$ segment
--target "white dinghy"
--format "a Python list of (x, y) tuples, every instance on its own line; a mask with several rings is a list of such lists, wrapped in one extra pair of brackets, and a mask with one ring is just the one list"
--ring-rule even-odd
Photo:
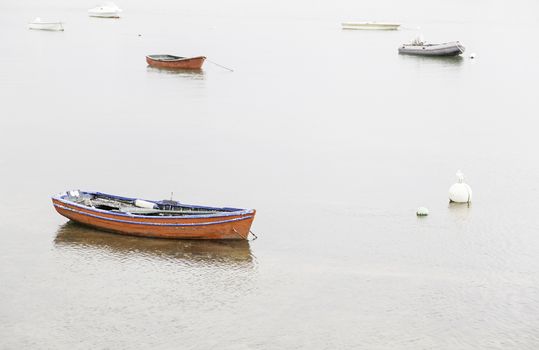
[(401, 25), (397, 23), (390, 23), (370, 22), (345, 22), (341, 23), (342, 29), (347, 30), (397, 30)]
[(437, 44), (428, 44), (423, 41), (421, 37), (418, 37), (408, 44), (403, 44), (398, 50), (399, 54), (403, 54), (425, 56), (456, 56), (461, 54), (465, 52), (465, 47), (461, 45), (459, 41)]
[(88, 10), (88, 13), (90, 17), (113, 18), (119, 18), (122, 11), (116, 4), (112, 3), (107, 3)]
[(28, 28), (34, 30), (38, 30), (57, 31), (64, 31), (63, 24), (62, 22), (43, 21), (38, 17), (28, 24)]

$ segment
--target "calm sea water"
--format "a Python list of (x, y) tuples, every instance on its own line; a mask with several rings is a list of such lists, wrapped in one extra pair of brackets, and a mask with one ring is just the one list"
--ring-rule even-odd
[[(95, 2), (62, 0), (28, 1), (3, 0), (0, 4), (0, 348), (5, 349), (353, 349), (537, 349), (539, 345), (539, 175), (537, 101), (539, 9), (536, 1), (320, 1), (118, 1), (125, 14), (120, 20), (87, 18), (86, 12)], [(70, 223), (53, 211), (49, 196), (73, 188), (159, 199), (171, 197), (186, 203), (257, 208), (258, 212), (253, 228), (259, 240), (233, 243), (148, 240), (107, 234)], [(468, 50), (462, 59), (427, 59), (397, 55), (397, 47), (420, 32), (430, 42), (460, 40)], [(207, 55), (210, 60), (234, 69), (232, 73), (207, 62), (202, 73), (171, 73), (147, 68), (145, 54)], [(474, 191), (473, 205), (448, 205), (447, 191), (461, 168)], [(403, 28), (395, 32), (341, 31), (339, 23), (345, 20), (401, 21)], [(25, 24), (35, 17), (65, 20), (65, 33), (29, 31)], [(427, 206), (432, 215), (417, 219), (415, 208)]]

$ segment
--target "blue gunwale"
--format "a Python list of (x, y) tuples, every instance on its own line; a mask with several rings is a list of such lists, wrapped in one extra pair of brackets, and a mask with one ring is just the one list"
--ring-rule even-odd
[(225, 220), (208, 222), (196, 223), (163, 223), (141, 222), (137, 222), (104, 217), (85, 212), (80, 211), (67, 207), (62, 206), (60, 205), (54, 204), (54, 206), (62, 209), (74, 212), (78, 214), (87, 216), (102, 220), (110, 221), (115, 222), (119, 222), (125, 224), (130, 224), (148, 226), (163, 226), (180, 227), (187, 226), (185, 227), (200, 226), (216, 225), (218, 224), (229, 223), (251, 219), (253, 215), (247, 216)]
[[(226, 217), (231, 216), (246, 215), (254, 213), (254, 209), (246, 209), (222, 207), (214, 207), (193, 205), (178, 203), (178, 206), (188, 208), (212, 210), (218, 210), (221, 212), (214, 214), (192, 215), (172, 216), (174, 215), (162, 216), (156, 216), (150, 217), (146, 215), (142, 215), (114, 212), (86, 206), (64, 199), (68, 196), (67, 192), (64, 192), (51, 197), (52, 199), (68, 205), (95, 212), (107, 214), (121, 217), (140, 218), (148, 219), (149, 218), (161, 220), (162, 219), (169, 220), (173, 219), (175, 220), (199, 218), (205, 218)], [(160, 205), (165, 205), (164, 201), (158, 201), (136, 198), (125, 197), (98, 192), (78, 191), (82, 194), (97, 195), (106, 196), (115, 199), (130, 201), (134, 201), (136, 199), (140, 199)]]

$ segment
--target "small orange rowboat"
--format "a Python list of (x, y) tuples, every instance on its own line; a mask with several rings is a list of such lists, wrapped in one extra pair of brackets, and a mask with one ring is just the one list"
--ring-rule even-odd
[(191, 57), (182, 57), (170, 55), (149, 55), (145, 57), (148, 65), (158, 68), (179, 69), (201, 69), (202, 66), (206, 58), (205, 56)]
[(254, 209), (221, 208), (181, 204), (173, 200), (154, 201), (110, 195), (98, 192), (85, 192), (76, 190), (62, 193), (52, 197), (53, 204), (57, 212), (67, 218), (76, 222), (96, 228), (121, 234), (157, 238), (188, 239), (247, 239), (256, 213)]

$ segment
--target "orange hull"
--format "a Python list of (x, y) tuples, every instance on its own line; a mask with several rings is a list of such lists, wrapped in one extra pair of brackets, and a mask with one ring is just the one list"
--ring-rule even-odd
[(158, 238), (187, 239), (247, 239), (256, 211), (252, 210), (243, 210), (237, 214), (233, 213), (223, 215), (185, 216), (178, 217), (168, 216), (158, 217), (160, 216), (146, 217), (138, 215), (110, 212), (73, 203), (57, 197), (53, 197), (52, 201), (57, 212), (63, 216), (76, 222), (96, 228), (122, 234)]
[(150, 56), (146, 56), (146, 60), (148, 64), (153, 67), (159, 68), (176, 69), (201, 69), (203, 64), (207, 57), (201, 56), (197, 57), (187, 58), (178, 57), (178, 59), (171, 59), (165, 60), (155, 59)]

